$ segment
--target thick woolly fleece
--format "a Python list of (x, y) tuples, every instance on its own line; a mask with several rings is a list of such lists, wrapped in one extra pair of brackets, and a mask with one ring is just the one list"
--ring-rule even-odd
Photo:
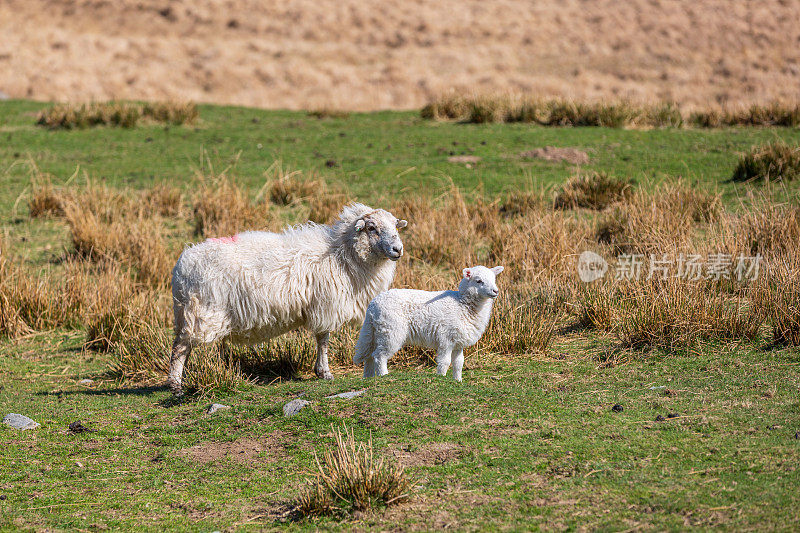
[(463, 349), (478, 342), (489, 322), (493, 301), (497, 294), (496, 276), (503, 270), (502, 266), (491, 268), (478, 266), (465, 269), (457, 291), (434, 292), (405, 289), (394, 289), (379, 294), (368, 306), (364, 323), (360, 332), (353, 360), (356, 364), (364, 364), (364, 378), (388, 374), (387, 361), (406, 344), (436, 349), (437, 374), (446, 375), (449, 365), (453, 364), (453, 378), (461, 382), (464, 358)]
[(361, 322), (370, 299), (390, 286), (395, 272), (395, 262), (402, 254), (403, 248), (397, 229), (406, 226), (406, 221), (399, 221), (389, 212), (359, 204), (345, 206), (334, 225), (328, 226), (311, 223), (289, 228), (281, 233), (247, 232), (230, 238), (210, 239), (185, 249), (173, 270), (172, 283), (176, 335), (170, 369), (170, 385), (179, 393), (183, 366), (192, 346), (227, 338), (235, 343), (252, 344), (261, 342), (303, 326), (316, 335), (318, 354), (315, 370), (320, 377), (332, 379), (327, 360), (328, 334), (349, 322)]

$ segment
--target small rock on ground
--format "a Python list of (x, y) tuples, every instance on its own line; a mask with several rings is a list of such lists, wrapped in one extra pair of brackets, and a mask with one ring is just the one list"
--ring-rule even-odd
[(94, 380), (86, 378), (79, 381), (78, 383), (85, 386), (92, 385), (94, 382)]
[(230, 409), (230, 406), (229, 406), (222, 404), (216, 403), (214, 403), (209, 406), (207, 410), (207, 414), (212, 414), (220, 410)]
[(361, 390), (353, 391), (341, 393), (325, 397), (328, 399), (333, 399), (337, 398), (350, 399), (357, 397), (366, 392), (366, 389)]
[(2, 422), (16, 429), (25, 430), (34, 429), (40, 426), (40, 424), (26, 416), (14, 413), (10, 413), (4, 417)]
[(311, 403), (310, 401), (299, 399), (295, 399), (283, 405), (283, 412), (285, 417), (290, 417), (296, 415), (300, 411)]

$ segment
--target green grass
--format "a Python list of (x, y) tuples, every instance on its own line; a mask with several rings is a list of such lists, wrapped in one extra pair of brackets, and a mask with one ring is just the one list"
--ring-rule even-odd
[[(386, 379), (364, 382), (356, 369), (336, 368), (333, 384), (313, 379), (249, 386), (239, 392), (212, 398), (233, 407), (212, 416), (204, 414), (211, 397), (173, 405), (165, 388), (104, 379), (110, 356), (80, 351), (84, 331), (47, 332), (15, 341), (0, 340), (0, 415), (15, 411), (35, 418), (43, 427), (22, 433), (0, 426), (0, 530), (37, 529), (195, 530), (285, 528), (299, 530), (361, 528), (396, 529), (625, 529), (678, 530), (694, 525), (702, 528), (791, 530), (799, 528), (800, 441), (793, 437), (800, 428), (800, 350), (774, 350), (757, 343), (707, 346), (689, 356), (658, 352), (623, 354), (617, 366), (604, 363), (614, 340), (589, 331), (557, 336), (549, 358), (521, 354), (478, 369), (467, 364), (463, 385), (432, 376), (431, 371), (392, 371)], [(30, 186), (28, 159), (63, 182), (79, 167), (93, 179), (114, 186), (148, 187), (159, 182), (189, 186), (206, 153), (217, 169), (236, 161), (236, 175), (255, 188), (263, 184), (263, 173), (277, 157), (288, 167), (319, 171), (330, 183), (347, 185), (357, 199), (375, 203), (411, 191), (438, 194), (451, 182), (468, 191), (478, 190), (490, 197), (518, 188), (554, 188), (574, 173), (570, 165), (518, 159), (520, 151), (547, 145), (576, 147), (590, 152), (590, 169), (633, 178), (643, 187), (678, 174), (704, 188), (719, 189), (728, 204), (760, 185), (729, 182), (739, 152), (776, 139), (798, 144), (800, 131), (792, 129), (659, 130), (645, 131), (592, 128), (546, 128), (517, 124), (472, 125), (429, 122), (412, 113), (388, 112), (319, 119), (305, 113), (201, 106), (199, 124), (187, 127), (141, 125), (132, 129), (99, 128), (73, 131), (47, 131), (34, 125), (36, 112), (47, 104), (6, 100), (0, 106), (0, 221), (14, 252), (36, 266), (55, 260), (68, 241), (62, 221), (28, 219), (24, 191)], [(331, 425), (352, 427), (358, 441), (373, 437), (376, 453), (405, 460), (419, 485), (409, 504), (343, 521), (327, 517), (293, 522), (287, 514), (317, 453), (333, 443)], [(282, 418), (281, 405), (302, 393), (313, 405), (293, 419)], [(323, 396), (367, 386), (368, 392), (353, 400), (326, 400)], [(474, 168), (446, 161), (451, 152), (481, 156)], [(98, 432), (72, 435), (66, 429), (76, 419)], [(77, 384), (86, 376), (97, 380), (91, 388)], [(616, 402), (625, 407), (621, 414), (610, 411)], [(670, 412), (680, 417), (655, 423)]]
[[(592, 356), (597, 350), (573, 338), (563, 339), (556, 351), (564, 360), (536, 359), (524, 356), (491, 369), (466, 371), (463, 385), (432, 376), (429, 371), (392, 371), (387, 379), (364, 383), (353, 370), (332, 383), (311, 379), (251, 388), (235, 395), (215, 399), (233, 407), (209, 417), (204, 412), (210, 400), (170, 406), (167, 390), (101, 380), (89, 389), (76, 383), (84, 377), (98, 377), (104, 362), (77, 349), (81, 339), (64, 331), (6, 346), (0, 364), (0, 410), (30, 413), (43, 427), (22, 433), (0, 428), (5, 466), (0, 478), (0, 527), (164, 530), (173, 529), (205, 531), (240, 526), (246, 530), (279, 525), (312, 465), (314, 450), (321, 452), (332, 443), (331, 425), (347, 424), (361, 441), (372, 435), (377, 453), (409, 458), (419, 487), (409, 505), (359, 517), (360, 526), (426, 528), (448, 523), (464, 528), (511, 528), (680, 529), (688, 525), (790, 530), (797, 525), (800, 442), (792, 437), (800, 427), (798, 359), (796, 351), (714, 349), (692, 357), (656, 356), (615, 367), (603, 367)], [(291, 420), (281, 417), (281, 405), (302, 392), (313, 405)], [(344, 524), (331, 518), (286, 522), (291, 529), (337, 529)], [(191, 455), (197, 445), (211, 450), (232, 449), (232, 454), (204, 462)], [(369, 391), (355, 400), (326, 400), (323, 396), (367, 385)], [(73, 435), (66, 431), (69, 423), (78, 419), (98, 432)], [(237, 451), (255, 446), (260, 449), (243, 461)], [(655, 416), (676, 412), (680, 417), (656, 423)], [(610, 411), (617, 402), (624, 406), (622, 414)]]

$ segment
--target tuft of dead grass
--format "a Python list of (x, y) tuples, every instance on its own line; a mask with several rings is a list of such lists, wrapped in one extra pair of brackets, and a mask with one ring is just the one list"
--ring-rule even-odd
[(195, 122), (199, 115), (197, 107), (195, 103), (167, 102), (150, 103), (142, 106), (137, 103), (111, 102), (84, 104), (58, 104), (40, 111), (37, 116), (36, 124), (51, 129), (81, 129), (98, 126), (104, 126), (128, 128), (136, 127), (142, 117), (159, 123), (177, 125), (186, 124)]
[(175, 125), (194, 124), (199, 118), (199, 111), (197, 105), (193, 102), (169, 101), (165, 102), (159, 102), (147, 103), (141, 107), (141, 114), (143, 118), (148, 119), (157, 123)]
[(614, 177), (602, 172), (590, 172), (588, 173), (579, 173), (568, 180), (557, 193), (554, 202), (554, 208), (562, 209), (584, 208), (602, 210), (615, 203), (627, 200), (633, 195), (634, 180)]
[(601, 214), (595, 225), (595, 234), (598, 242), (611, 245), (616, 253), (636, 253), (663, 252), (685, 247), (692, 236), (696, 224), (712, 222), (718, 218), (722, 208), (721, 201), (718, 194), (713, 194), (691, 187), (682, 181), (660, 185), (654, 192), (635, 191), (624, 203), (615, 204)]
[(415, 485), (401, 465), (390, 463), (383, 458), (376, 458), (371, 437), (366, 443), (356, 443), (353, 432), (345, 427), (334, 429), (336, 447), (323, 453), (322, 459), (315, 453), (315, 469), (298, 499), (298, 512), (304, 516), (332, 515), (337, 516), (348, 515), (355, 511), (363, 511), (401, 503), (408, 500)]
[(772, 260), (764, 270), (760, 277), (756, 292), (755, 303), (764, 313), (771, 326), (773, 342), (777, 345), (800, 346), (800, 258), (794, 249), (791, 253), (782, 254)]
[(759, 181), (763, 182), (778, 181), (790, 181), (800, 177), (800, 146), (792, 146), (780, 141), (754, 148), (741, 156), (734, 170), (732, 177), (732, 181), (743, 182)]
[(728, 126), (761, 126), (768, 127), (772, 126), (797, 127), (800, 123), (800, 104), (791, 104), (783, 102), (771, 102), (763, 105), (755, 104), (748, 107), (734, 108), (713, 108), (694, 112), (690, 115), (689, 122), (697, 127), (710, 128), (716, 128)]

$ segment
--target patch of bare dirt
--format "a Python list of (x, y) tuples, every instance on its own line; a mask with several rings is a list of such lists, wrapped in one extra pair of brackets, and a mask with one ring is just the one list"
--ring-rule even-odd
[(478, 156), (464, 155), (460, 155), (458, 156), (452, 156), (448, 157), (448, 162), (452, 163), (463, 164), (473, 164), (477, 163), (482, 159)]
[(590, 158), (586, 152), (575, 148), (562, 148), (551, 146), (544, 146), (546, 147), (521, 152), (520, 157), (524, 159), (540, 159), (552, 162), (558, 162), (565, 161), (571, 164), (578, 165), (588, 164)]
[(250, 438), (241, 438), (234, 441), (218, 442), (206, 442), (180, 450), (179, 454), (203, 464), (229, 458), (241, 464), (251, 464), (255, 462), (272, 462), (277, 461), (286, 456), (284, 445), (287, 437), (284, 432), (278, 431), (258, 439)]
[(437, 442), (433, 443), (427, 443), (417, 447), (404, 446), (391, 452), (399, 463), (406, 467), (428, 466), (441, 465), (457, 458), (461, 455), (463, 447), (459, 444), (446, 442)]
[(578, 99), (670, 100), (699, 107), (717, 103), (744, 104), (797, 97), (796, 88), (800, 82), (800, 2), (765, 0), (759, 2), (619, 0), (527, 1), (486, 2), (482, 0), (383, 0), (379, 3), (356, 0), (301, 0), (265, 3), (258, 0), (6, 0), (0, 3), (0, 91), (12, 97), (44, 100), (181, 99), (274, 108), (375, 110), (419, 108), (429, 99), (451, 88), (480, 92), (515, 90)]

